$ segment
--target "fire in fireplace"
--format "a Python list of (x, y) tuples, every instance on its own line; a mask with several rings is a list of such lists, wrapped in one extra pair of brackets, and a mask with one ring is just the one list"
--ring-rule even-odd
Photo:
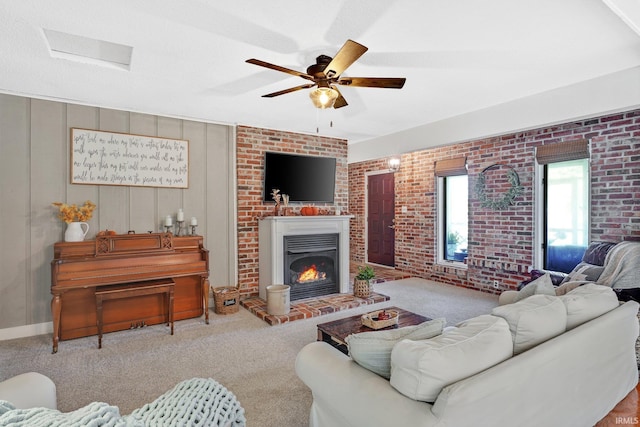
[(338, 269), (338, 234), (317, 234), (315, 235), (294, 235), (284, 236), (285, 258), (284, 263), (286, 284), (290, 285), (290, 299), (293, 300), (324, 295), (334, 293), (339, 293), (340, 289)]
[(314, 263), (311, 266), (298, 275), (297, 280), (298, 283), (303, 283), (317, 281), (326, 279), (326, 272), (319, 271)]

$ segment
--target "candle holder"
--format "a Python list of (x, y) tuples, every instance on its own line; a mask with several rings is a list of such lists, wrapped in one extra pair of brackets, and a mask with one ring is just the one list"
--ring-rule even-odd
[(197, 225), (191, 225), (191, 235), (196, 235), (196, 232), (195, 232)]
[(170, 231), (173, 226), (171, 225), (164, 225), (165, 231), (165, 233), (170, 233)]
[(177, 231), (176, 236), (180, 236), (183, 235), (183, 230), (184, 220), (182, 221), (178, 220), (177, 223)]

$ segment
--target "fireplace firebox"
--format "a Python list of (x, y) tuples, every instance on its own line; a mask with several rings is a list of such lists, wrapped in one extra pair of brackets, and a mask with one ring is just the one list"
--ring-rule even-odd
[(327, 234), (287, 235), (284, 238), (284, 274), (285, 284), (290, 285), (290, 299), (295, 300), (340, 292), (339, 273), (339, 236), (336, 232)]
[[(331, 287), (325, 291), (329, 293), (346, 293), (350, 292), (349, 279), (349, 225), (353, 215), (320, 215), (316, 216), (272, 216), (259, 219), (259, 298), (267, 300), (267, 287), (276, 284), (288, 284), (292, 283), (290, 270), (292, 266), (296, 274), (302, 273), (298, 264), (292, 265), (295, 261), (309, 257), (320, 257), (309, 261), (311, 265), (316, 264), (316, 269), (330, 267), (330, 262), (327, 258), (333, 260), (333, 270), (328, 268), (327, 276), (321, 280), (314, 280), (308, 283), (294, 285), (294, 298), (302, 298), (310, 293), (303, 292), (300, 296), (296, 295), (298, 290), (307, 289), (317, 285), (323, 292), (322, 287), (328, 287), (329, 282), (334, 282), (335, 288)], [(318, 235), (333, 235), (329, 244), (323, 239), (306, 248)], [(285, 237), (289, 240), (289, 247), (285, 250)], [(335, 254), (331, 251), (336, 248)], [(285, 262), (287, 256), (291, 257)]]

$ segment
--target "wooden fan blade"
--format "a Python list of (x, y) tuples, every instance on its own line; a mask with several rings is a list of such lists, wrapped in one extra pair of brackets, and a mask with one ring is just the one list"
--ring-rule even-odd
[(336, 54), (328, 65), (324, 68), (324, 74), (330, 78), (337, 77), (369, 49), (368, 48), (354, 41), (349, 39)]
[(287, 68), (256, 59), (252, 58), (245, 61), (245, 62), (278, 71), (297, 76), (310, 80), (314, 81), (313, 76)]
[(400, 78), (356, 77), (346, 77), (338, 80), (336, 83), (342, 85), (358, 87), (370, 87), (387, 88), (400, 89), (405, 85), (406, 78)]
[(337, 91), (339, 95), (337, 99), (335, 101), (333, 107), (335, 109), (343, 107), (348, 105), (348, 104), (346, 100), (343, 96), (341, 92), (335, 87), (332, 86), (332, 90), (333, 89)]
[(294, 87), (276, 92), (271, 93), (263, 95), (261, 96), (269, 98), (289, 93), (304, 89), (310, 88), (316, 85), (314, 84), (306, 84), (300, 86)]

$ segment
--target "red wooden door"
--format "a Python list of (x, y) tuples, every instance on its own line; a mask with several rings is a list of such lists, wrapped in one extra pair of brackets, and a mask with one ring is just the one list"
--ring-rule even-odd
[(368, 262), (394, 267), (395, 265), (395, 204), (394, 173), (384, 173), (386, 174), (368, 175), (368, 192), (367, 196), (368, 216), (368, 226), (367, 235), (368, 239), (367, 258)]

